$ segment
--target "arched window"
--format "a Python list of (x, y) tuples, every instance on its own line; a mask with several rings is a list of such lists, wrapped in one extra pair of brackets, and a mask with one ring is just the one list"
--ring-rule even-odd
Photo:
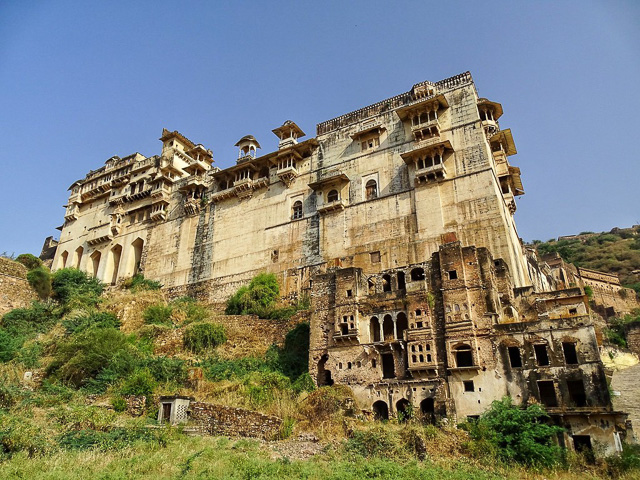
[(293, 204), (292, 211), (292, 219), (297, 220), (295, 219), (299, 219), (303, 217), (303, 206), (302, 202), (299, 200)]
[(333, 202), (338, 201), (339, 197), (338, 191), (334, 189), (329, 192), (327, 196), (327, 200), (329, 203)]
[(366, 182), (366, 199), (369, 200), (377, 198), (378, 194), (377, 189), (377, 184), (375, 180), (372, 179)]
[(396, 321), (396, 339), (403, 340), (404, 335), (404, 331), (408, 330), (408, 320), (404, 312), (400, 312), (397, 316)]
[(371, 343), (380, 342), (381, 338), (380, 331), (380, 323), (377, 317), (372, 317), (370, 321), (370, 339)]

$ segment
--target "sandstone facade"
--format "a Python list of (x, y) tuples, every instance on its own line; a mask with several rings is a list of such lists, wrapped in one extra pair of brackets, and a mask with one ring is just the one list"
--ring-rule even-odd
[[(614, 450), (627, 431), (625, 415), (612, 409), (587, 299), (581, 284), (562, 283), (551, 267), (521, 245), (513, 219), (516, 197), (524, 193), (519, 171), (508, 159), (517, 153), (511, 132), (497, 123), (503, 112), (501, 104), (479, 97), (469, 72), (442, 81), (417, 83), (409, 91), (317, 125), (315, 137), (301, 141), (305, 133), (291, 120), (273, 130), (279, 140), (279, 150), (258, 156), (259, 142), (250, 134), (239, 140), (237, 165), (221, 170), (213, 166), (212, 152), (176, 131), (163, 130), (161, 154), (147, 158), (140, 154), (110, 158), (104, 166), (71, 185), (65, 220), (53, 267), (76, 266), (111, 284), (139, 272), (162, 282), (171, 296), (190, 294), (218, 304), (260, 271), (277, 273), (285, 298), (312, 297), (310, 371), (318, 384), (344, 383), (352, 387), (360, 404), (380, 417), (421, 412), (429, 422), (446, 417), (462, 419), (479, 415), (496, 399), (508, 394), (521, 403), (543, 402), (557, 423), (567, 427), (566, 444), (582, 448), (597, 440)], [(584, 283), (602, 280), (584, 271)]]
[(16, 308), (25, 308), (29, 306), (31, 302), (37, 299), (37, 295), (31, 287), (26, 279), (27, 269), (21, 264), (7, 258), (0, 257), (0, 317), (9, 311)]

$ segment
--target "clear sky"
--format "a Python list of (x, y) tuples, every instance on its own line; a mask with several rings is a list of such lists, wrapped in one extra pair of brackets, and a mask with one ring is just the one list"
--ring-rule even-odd
[(503, 2), (439, 1), (141, 1), (0, 1), (0, 253), (39, 252), (45, 237), (60, 233), (54, 228), (62, 223), (69, 185), (114, 155), (123, 156), (137, 151), (147, 156), (159, 154), (162, 127), (177, 131), (213, 150), (217, 167), (231, 167), (237, 155), (234, 143), (247, 133), (260, 140), (263, 154), (278, 148), (271, 130), (290, 118), (311, 136), (320, 122), (409, 90), (413, 84), (424, 80), (437, 81), (469, 70), (481, 96), (503, 103), (502, 128), (511, 128), (519, 154), (509, 160), (521, 169), (526, 194), (519, 198), (516, 219), (520, 235), (526, 242), (589, 230), (598, 231), (640, 223), (638, 203), (640, 107), (640, 2), (636, 0)]

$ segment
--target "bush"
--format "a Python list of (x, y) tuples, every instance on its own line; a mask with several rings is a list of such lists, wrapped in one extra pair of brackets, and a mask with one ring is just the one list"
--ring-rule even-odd
[(127, 428), (119, 427), (106, 431), (96, 431), (88, 429), (68, 432), (58, 437), (58, 443), (63, 449), (70, 450), (86, 450), (90, 449), (105, 450), (118, 450), (129, 447), (134, 444), (140, 442), (153, 442), (162, 445), (165, 443), (164, 432), (155, 432), (143, 427), (137, 428)]
[(157, 386), (156, 382), (149, 369), (144, 368), (137, 370), (130, 376), (126, 379), (120, 391), (121, 395), (144, 395), (148, 397), (151, 395)]
[(296, 379), (292, 385), (293, 392), (300, 393), (306, 391), (310, 392), (316, 389), (315, 383), (308, 372), (305, 372)]
[(137, 274), (132, 277), (125, 280), (123, 284), (124, 287), (133, 291), (134, 292), (144, 290), (157, 290), (161, 289), (163, 285), (160, 282), (144, 278), (143, 274)]
[(52, 289), (54, 293), (54, 297), (58, 299), (64, 304), (70, 306), (70, 304), (95, 305), (103, 291), (103, 286), (101, 282), (95, 278), (89, 276), (85, 273), (79, 270), (72, 268), (63, 268), (55, 272), (52, 277)]
[(151, 305), (144, 310), (143, 314), (143, 318), (146, 324), (150, 324), (172, 326), (173, 324), (171, 317), (173, 310), (171, 306), (159, 305)]
[(270, 372), (254, 372), (245, 377), (244, 384), (251, 404), (255, 407), (262, 407), (272, 404), (279, 392), (287, 390), (291, 387), (291, 382), (287, 377), (278, 372)]
[(33, 342), (22, 347), (17, 353), (17, 359), (24, 367), (29, 368), (36, 368), (40, 366), (40, 358), (43, 352), (42, 344), (35, 342)]
[(210, 316), (209, 311), (195, 299), (190, 297), (181, 297), (171, 302), (174, 309), (173, 314), (174, 318), (179, 317), (180, 322), (187, 323), (202, 322), (208, 320)]
[(9, 455), (19, 452), (26, 452), (29, 458), (36, 456), (45, 454), (53, 448), (44, 435), (41, 426), (22, 418), (6, 415), (0, 416), (0, 452)]
[(13, 336), (6, 331), (0, 328), (0, 362), (7, 362), (13, 359), (20, 348), (23, 342), (22, 338)]
[(38, 333), (43, 333), (49, 330), (59, 320), (61, 312), (53, 303), (46, 303), (35, 301), (30, 308), (15, 309), (5, 314), (2, 318), (2, 327), (6, 332), (15, 337), (25, 337), (32, 336)]
[(27, 279), (29, 283), (36, 292), (40, 299), (47, 299), (51, 295), (52, 287), (52, 283), (51, 274), (48, 268), (44, 266), (40, 266), (31, 270), (27, 274)]
[(25, 266), (29, 271), (40, 267), (44, 264), (41, 259), (31, 254), (27, 253), (25, 254), (21, 254), (16, 257), (15, 260)]
[(382, 425), (376, 425), (364, 430), (355, 430), (345, 445), (346, 452), (364, 457), (371, 457), (376, 456), (385, 458), (395, 458), (399, 456), (402, 448), (398, 440), (390, 429)]
[(62, 321), (62, 324), (68, 333), (72, 334), (82, 332), (90, 328), (120, 328), (120, 321), (114, 314), (106, 312), (95, 312), (87, 315), (83, 315), (73, 318), (68, 318)]
[(149, 357), (144, 363), (144, 366), (150, 371), (155, 380), (162, 382), (166, 382), (173, 381), (179, 384), (184, 383), (187, 379), (187, 367), (185, 361), (177, 358), (167, 357), (162, 356), (158, 357)]
[[(98, 384), (103, 385), (108, 384), (135, 370), (137, 360), (133, 349), (129, 344), (124, 334), (118, 330), (109, 328), (102, 329), (89, 329), (59, 344), (54, 360), (47, 369), (47, 374), (69, 385), (79, 387), (88, 383), (90, 379), (99, 379)], [(103, 377), (97, 378), (102, 373), (107, 373)]]
[(342, 385), (336, 385), (334, 386), (323, 386), (310, 393), (302, 405), (302, 411), (307, 417), (319, 420), (327, 420), (334, 416), (343, 412), (345, 407), (354, 396), (353, 392), (349, 387)]
[(275, 274), (260, 273), (252, 279), (249, 285), (240, 288), (227, 302), (226, 314), (254, 314), (261, 309), (273, 306), (279, 295), (279, 288)]
[(505, 397), (501, 400), (493, 402), (489, 410), (484, 413), (477, 421), (464, 425), (469, 431), (471, 438), (477, 441), (484, 442), (495, 448), (497, 457), (507, 462), (514, 461), (526, 465), (540, 467), (552, 467), (561, 463), (563, 459), (560, 447), (554, 443), (558, 433), (563, 432), (563, 428), (545, 423), (549, 418), (545, 411), (538, 404), (530, 405), (525, 410), (513, 404), (511, 397)]
[(606, 458), (606, 462), (610, 475), (615, 478), (626, 472), (633, 470), (640, 470), (640, 445), (634, 444), (628, 444), (624, 443), (622, 452), (618, 455), (613, 455)]
[(212, 349), (226, 342), (227, 339), (223, 325), (202, 323), (203, 324), (194, 324), (184, 332), (183, 341), (185, 348), (194, 353), (201, 353), (207, 350)]
[(272, 368), (281, 372), (292, 380), (294, 380), (304, 373), (308, 371), (309, 345), (310, 337), (310, 328), (308, 323), (300, 323), (287, 333), (283, 347), (279, 348), (274, 345), (267, 354), (271, 357), (269, 361)]
[(116, 396), (111, 399), (111, 404), (115, 412), (121, 413), (127, 410), (127, 401), (121, 396)]
[(230, 380), (235, 378), (242, 379), (252, 372), (261, 371), (270, 371), (270, 366), (262, 359), (251, 357), (246, 357), (235, 359), (222, 359), (215, 355), (200, 362), (198, 365), (203, 368), (204, 374), (209, 380), (216, 382), (224, 380)]
[(587, 296), (589, 300), (593, 299), (593, 290), (591, 286), (586, 285), (585, 287), (584, 285), (584, 291)]

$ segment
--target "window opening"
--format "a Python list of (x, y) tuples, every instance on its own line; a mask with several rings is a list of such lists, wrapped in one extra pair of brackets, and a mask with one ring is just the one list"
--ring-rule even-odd
[(386, 354), (382, 354), (382, 362), (383, 378), (395, 378), (395, 370), (393, 354), (388, 353)]
[(379, 342), (381, 341), (380, 334), (380, 325), (379, 321), (377, 317), (372, 317), (370, 321), (370, 340), (372, 343)]
[(424, 269), (422, 268), (413, 268), (411, 272), (411, 279), (412, 281), (423, 280), (425, 279)]
[(558, 405), (554, 386), (553, 381), (538, 381), (538, 388), (541, 402), (544, 406), (549, 407), (557, 407)]
[(463, 345), (456, 348), (455, 351), (456, 365), (458, 368), (465, 367), (469, 367), (473, 366), (473, 357), (471, 347), (467, 345)]
[(301, 219), (303, 216), (303, 207), (302, 202), (298, 200), (293, 204), (292, 211), (292, 219)]
[(574, 365), (578, 364), (578, 360), (576, 348), (576, 344), (571, 342), (563, 342), (562, 345), (565, 359), (565, 363), (569, 365)]
[(515, 346), (511, 346), (513, 347), (508, 347), (508, 353), (510, 362), (510, 366), (513, 368), (518, 368), (522, 367), (522, 360), (520, 350), (520, 348)]
[(587, 406), (587, 400), (583, 380), (567, 380), (567, 388), (569, 393), (569, 397), (572, 403), (577, 407), (583, 407)]
[(448, 271), (448, 274), (449, 280), (454, 280), (458, 278), (456, 270), (450, 270), (452, 271)]
[(366, 199), (371, 200), (377, 198), (378, 194), (377, 189), (377, 184), (375, 180), (371, 179), (372, 180), (367, 181), (365, 188)]
[(327, 200), (329, 203), (333, 202), (338, 201), (339, 197), (338, 191), (334, 189), (329, 192), (327, 196)]
[(550, 363), (547, 351), (546, 345), (542, 344), (534, 345), (534, 350), (538, 366), (548, 366)]
[(398, 289), (401, 290), (405, 290), (406, 288), (405, 276), (404, 272), (398, 272), (397, 275), (397, 279)]
[(473, 392), (475, 391), (474, 384), (473, 380), (465, 380), (467, 381), (463, 381), (464, 391), (467, 392)]
[(386, 274), (382, 276), (383, 286), (383, 291), (386, 292), (390, 292), (391, 290), (391, 279), (390, 275)]

